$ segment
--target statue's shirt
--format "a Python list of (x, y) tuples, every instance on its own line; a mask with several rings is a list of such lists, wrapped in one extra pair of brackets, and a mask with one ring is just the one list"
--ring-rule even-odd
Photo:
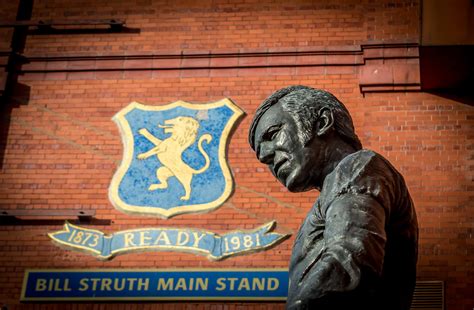
[(403, 178), (391, 164), (379, 154), (368, 150), (361, 150), (344, 158), (338, 165), (325, 179), (320, 195), (301, 226), (294, 245), (290, 265), (290, 285), (287, 306), (292, 309), (311, 309), (317, 306), (321, 309), (341, 309), (347, 307), (354, 309), (409, 309), (415, 282), (417, 254), (417, 242), (418, 234), (416, 216), (413, 204)]

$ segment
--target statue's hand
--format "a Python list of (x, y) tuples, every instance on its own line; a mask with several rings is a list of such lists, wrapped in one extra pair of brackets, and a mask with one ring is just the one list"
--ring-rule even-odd
[(146, 155), (147, 154), (141, 153), (143, 154), (140, 154), (136, 157), (140, 160), (143, 160), (147, 158)]
[(146, 135), (147, 131), (147, 129), (145, 128), (143, 128), (138, 131), (141, 135)]

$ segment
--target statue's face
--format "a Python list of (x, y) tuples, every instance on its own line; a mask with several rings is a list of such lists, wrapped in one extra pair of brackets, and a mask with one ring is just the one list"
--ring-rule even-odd
[(301, 136), (301, 132), (292, 116), (282, 108), (279, 102), (268, 109), (258, 121), (255, 133), (255, 143), (257, 156), (260, 162), (267, 164), (273, 175), (287, 188), (293, 192), (305, 191), (314, 188), (314, 177), (318, 167), (318, 152), (314, 148), (314, 141), (311, 143), (312, 147), (306, 147), (298, 137)]

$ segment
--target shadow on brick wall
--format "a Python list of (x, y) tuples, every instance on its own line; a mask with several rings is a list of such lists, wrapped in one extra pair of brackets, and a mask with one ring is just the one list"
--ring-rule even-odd
[(1, 116), (0, 127), (0, 169), (3, 168), (8, 137), (9, 131), (11, 124), (11, 117), (13, 109), (17, 108), (22, 105), (27, 105), (29, 101), (30, 95), (30, 86), (20, 83), (15, 80), (13, 81), (14, 85), (10, 87), (12, 88), (11, 94), (9, 94), (0, 98), (0, 112)]
[[(466, 89), (462, 89), (460, 90), (438, 91), (428, 91), (428, 93), (447, 99), (455, 101), (464, 104), (472, 106), (474, 106), (474, 91), (470, 91)], [(472, 86), (473, 84), (474, 86), (474, 80), (473, 82)]]

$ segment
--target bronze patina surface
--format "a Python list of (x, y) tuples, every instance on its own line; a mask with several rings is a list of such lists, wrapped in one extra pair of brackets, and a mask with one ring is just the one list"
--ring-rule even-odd
[(382, 156), (372, 151), (363, 149), (354, 129), (349, 112), (339, 100), (328, 92), (303, 86), (291, 86), (277, 91), (264, 101), (257, 110), (249, 134), (249, 141), (259, 160), (268, 166), (273, 175), (292, 193), (318, 189), (320, 194), (303, 223), (295, 240), (290, 265), (290, 284), (287, 305), (289, 309), (409, 309), (415, 283), (418, 241), (418, 228), (414, 206), (402, 175)]

